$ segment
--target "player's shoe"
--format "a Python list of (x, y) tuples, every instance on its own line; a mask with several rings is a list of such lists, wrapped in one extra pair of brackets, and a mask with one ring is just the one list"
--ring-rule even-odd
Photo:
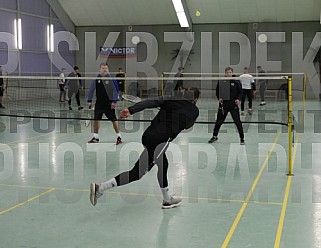
[(83, 108), (84, 107), (78, 106), (78, 110), (82, 110)]
[(245, 145), (245, 140), (243, 139), (240, 140), (240, 145)]
[(99, 190), (99, 185), (95, 184), (96, 183), (91, 183), (90, 186), (90, 201), (94, 207), (97, 203), (97, 199), (103, 195)]
[(179, 198), (170, 197), (172, 198), (168, 201), (164, 201), (163, 199), (162, 208), (163, 209), (168, 209), (172, 208), (177, 207), (180, 205), (181, 205), (181, 201), (183, 201)]
[(72, 108), (73, 107), (69, 106), (69, 110), (72, 110)]
[(260, 106), (262, 106), (266, 105), (266, 102), (264, 101), (263, 100), (260, 104)]
[(245, 114), (244, 111), (241, 111), (241, 116), (243, 116)]
[(94, 137), (92, 139), (87, 142), (89, 143), (99, 143), (99, 139)]
[(218, 137), (217, 136), (213, 136), (208, 142), (208, 143), (212, 143), (218, 140)]
[(123, 142), (121, 139), (121, 137), (118, 137), (116, 141), (116, 145), (122, 144)]
[(252, 109), (249, 109), (248, 112), (249, 115), (252, 115), (253, 111)]

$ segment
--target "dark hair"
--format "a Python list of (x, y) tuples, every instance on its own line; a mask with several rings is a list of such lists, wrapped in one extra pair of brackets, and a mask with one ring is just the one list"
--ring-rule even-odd
[(100, 63), (100, 67), (104, 66), (108, 66), (107, 63)]
[(192, 87), (188, 88), (184, 93), (184, 97), (183, 95), (184, 98), (192, 101), (199, 98), (200, 94), (200, 92), (198, 88), (196, 87)]
[(229, 69), (230, 70), (233, 72), (234, 71), (232, 67), (226, 67), (225, 70), (226, 73)]
[(184, 70), (184, 67), (178, 67), (178, 70)]
[(262, 67), (261, 66), (257, 66), (257, 69), (261, 69)]
[(79, 70), (79, 67), (78, 66), (74, 66), (74, 70)]

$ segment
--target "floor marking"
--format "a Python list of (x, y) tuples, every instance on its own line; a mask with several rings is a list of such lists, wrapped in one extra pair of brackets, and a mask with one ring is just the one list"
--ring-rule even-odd
[[(290, 190), (291, 188), (291, 184), (293, 176), (288, 176), (288, 178), (284, 195), (283, 203), (278, 226), (276, 237), (274, 245), (274, 248), (276, 248), (280, 247), (281, 238), (284, 224), (284, 222), (286, 211), (289, 195)], [(299, 133), (296, 137), (296, 141), (293, 154), (293, 163), (292, 167), (294, 165), (294, 161), (296, 156), (297, 148), (300, 134), (299, 136)]]
[(0, 215), (4, 214), (17, 208), (28, 203), (37, 199), (55, 190), (55, 188), (52, 188), (40, 194), (25, 201), (15, 205), (11, 207), (0, 212)]
[(280, 131), (277, 136), (272, 146), (269, 151), (267, 156), (262, 165), (250, 189), (244, 202), (241, 207), (224, 241), (221, 247), (224, 248), (226, 248), (228, 245), (231, 238), (244, 212), (254, 191), (263, 172), (272, 153), (280, 137), (281, 133), (281, 131)]

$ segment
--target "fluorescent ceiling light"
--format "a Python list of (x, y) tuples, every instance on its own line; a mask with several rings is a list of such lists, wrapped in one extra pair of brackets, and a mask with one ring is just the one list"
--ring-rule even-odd
[(52, 23), (51, 25), (47, 25), (47, 51), (50, 52), (54, 52), (54, 27)]
[(181, 0), (172, 0), (174, 7), (176, 12), (184, 12), (184, 10)]
[(46, 38), (47, 42), (47, 50), (49, 53), (50, 49), (50, 28), (48, 24), (47, 27), (47, 40)]
[(181, 27), (189, 27), (189, 25), (184, 9), (183, 5), (181, 0), (172, 0), (172, 2), (174, 6), (179, 22)]
[(18, 48), (21, 49), (22, 49), (22, 31), (21, 20), (19, 17), (18, 22)]
[(17, 25), (17, 21), (18, 20), (14, 19), (14, 30), (15, 44), (15, 48), (18, 49), (18, 36)]
[(53, 52), (54, 52), (54, 27), (52, 23), (50, 26), (50, 51)]
[(186, 16), (185, 13), (186, 12), (178, 12), (176, 13), (179, 21), (180, 22), (180, 26), (183, 27), (189, 27), (188, 21)]
[(17, 19), (14, 19), (14, 28), (15, 44), (15, 48), (18, 49), (22, 49), (22, 33), (21, 20), (20, 17), (17, 21)]

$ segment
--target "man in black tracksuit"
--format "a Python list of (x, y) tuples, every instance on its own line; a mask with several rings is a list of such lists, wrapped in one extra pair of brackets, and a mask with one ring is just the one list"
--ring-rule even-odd
[[(213, 137), (207, 142), (212, 143), (218, 140), (217, 136), (220, 128), (227, 116), (228, 112), (230, 112), (234, 122), (238, 130), (240, 139), (240, 144), (243, 145), (245, 144), (244, 138), (244, 134), (242, 124), (240, 118), (239, 108), (238, 106), (242, 97), (242, 86), (239, 80), (220, 80), (217, 85), (216, 90), (216, 95), (219, 101), (219, 106), (216, 123), (213, 132)], [(233, 77), (233, 70), (230, 66), (225, 69), (225, 77)]]
[(140, 179), (156, 164), (158, 168), (157, 178), (164, 198), (162, 208), (172, 208), (180, 205), (181, 199), (172, 197), (169, 192), (167, 176), (168, 162), (165, 152), (169, 144), (182, 130), (191, 128), (194, 124), (199, 114), (199, 109), (195, 106), (199, 95), (199, 90), (196, 88), (191, 88), (185, 91), (183, 96), (163, 97), (150, 99), (136, 104), (128, 108), (121, 111), (120, 117), (125, 118), (133, 114), (141, 111), (147, 108), (160, 108), (159, 112), (152, 121), (150, 126), (144, 131), (142, 138), (142, 142), (145, 148), (139, 159), (131, 170), (124, 172), (109, 180), (98, 185), (93, 182), (90, 186), (90, 200), (93, 205), (96, 205), (97, 199), (102, 195), (104, 191), (113, 187), (127, 184)]

